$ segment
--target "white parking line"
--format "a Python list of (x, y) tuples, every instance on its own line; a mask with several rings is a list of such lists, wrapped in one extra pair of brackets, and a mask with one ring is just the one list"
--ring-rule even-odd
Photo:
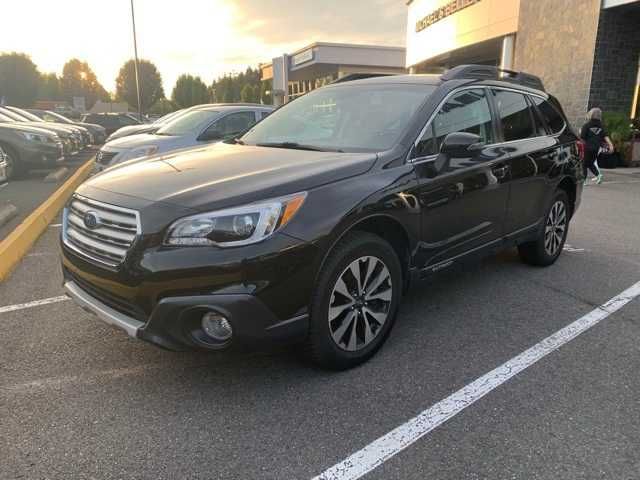
[(0, 307), (0, 314), (44, 305), (56, 303), (69, 300), (71, 299), (65, 295), (61, 295), (63, 296), (59, 296), (42, 299), (20, 304), (8, 305), (9, 306)]
[(519, 373), (597, 324), (640, 295), (640, 281), (627, 289), (604, 304), (515, 357), (422, 412), (415, 417), (371, 443), (313, 479), (314, 480), (354, 480), (360, 478), (414, 443)]

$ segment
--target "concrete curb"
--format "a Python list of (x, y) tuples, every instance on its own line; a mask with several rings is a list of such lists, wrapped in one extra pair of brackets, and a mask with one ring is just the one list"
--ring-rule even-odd
[(61, 167), (56, 170), (50, 173), (45, 177), (43, 181), (46, 183), (56, 183), (60, 181), (61, 179), (65, 177), (69, 170), (67, 167)]
[(0, 282), (8, 278), (11, 272), (52, 221), (73, 192), (89, 175), (94, 167), (93, 157), (77, 170), (71, 177), (34, 211), (4, 239), (0, 243)]
[(0, 205), (0, 226), (3, 226), (5, 224), (17, 214), (18, 209), (12, 203), (7, 203)]

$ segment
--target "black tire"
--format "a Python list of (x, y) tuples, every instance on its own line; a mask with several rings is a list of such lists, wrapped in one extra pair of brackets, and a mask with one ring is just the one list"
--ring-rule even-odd
[[(403, 289), (401, 264), (393, 248), (383, 239), (370, 233), (356, 231), (346, 235), (334, 248), (326, 260), (318, 277), (311, 303), (309, 333), (305, 347), (306, 355), (320, 367), (335, 370), (342, 370), (354, 367), (364, 362), (376, 353), (388, 336), (395, 321)], [(357, 285), (364, 284), (357, 301), (357, 306), (345, 308), (342, 313), (330, 321), (329, 307), (334, 311), (342, 309), (344, 305), (335, 306), (335, 302), (350, 300), (334, 291), (338, 288), (339, 279), (355, 286), (355, 279), (350, 268), (354, 264), (358, 272), (362, 272)], [(347, 325), (347, 318), (351, 326), (343, 332), (344, 345), (339, 345), (334, 335), (338, 336), (343, 324)], [(387, 316), (380, 324), (377, 318), (381, 315)], [(356, 346), (356, 350), (349, 351), (349, 346)], [(348, 282), (346, 275), (351, 277), (352, 281)], [(382, 277), (386, 279), (376, 286)], [(352, 343), (354, 334), (357, 342)]]
[[(557, 190), (545, 214), (544, 221), (538, 232), (536, 240), (520, 244), (518, 248), (520, 256), (523, 262), (536, 266), (547, 266), (551, 265), (555, 262), (562, 252), (567, 235), (571, 216), (571, 208), (568, 197), (565, 191), (561, 190)], [(565, 218), (563, 226), (564, 228), (561, 233), (558, 226), (552, 220), (552, 212), (554, 208), (558, 208), (558, 203), (561, 203)], [(558, 234), (555, 240), (548, 242), (548, 228), (554, 235), (553, 231)], [(554, 248), (548, 248), (551, 244)]]
[(7, 180), (17, 179), (26, 174), (28, 171), (20, 160), (19, 156), (15, 150), (11, 147), (4, 145), (0, 145), (0, 146), (5, 153), (5, 158), (7, 165)]

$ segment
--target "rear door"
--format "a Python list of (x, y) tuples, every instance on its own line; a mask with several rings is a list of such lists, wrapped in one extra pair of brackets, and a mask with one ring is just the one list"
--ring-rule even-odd
[[(497, 139), (486, 89), (481, 87), (457, 90), (448, 96), (425, 128), (415, 147), (413, 157), (418, 183), (415, 195), (421, 207), (422, 223), (422, 240), (418, 254), (418, 263), (428, 270), (436, 271), (451, 264), (463, 255), (501, 242), (508, 195), (508, 155), (495, 145)], [(479, 135), (483, 146), (473, 149), (463, 158), (452, 158), (440, 152), (441, 145), (448, 133), (467, 132)]]
[(492, 97), (499, 125), (505, 151), (509, 153), (510, 187), (509, 200), (505, 225), (505, 232), (507, 236), (524, 234), (538, 226), (546, 209), (550, 191), (553, 187), (549, 177), (554, 164), (554, 158), (557, 153), (558, 141), (552, 136), (548, 135), (544, 125), (532, 107), (527, 95), (516, 90), (491, 87)]

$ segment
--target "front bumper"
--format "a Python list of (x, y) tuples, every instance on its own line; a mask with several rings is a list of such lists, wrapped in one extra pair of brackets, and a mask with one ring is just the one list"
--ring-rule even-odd
[[(254, 349), (302, 341), (306, 336), (308, 329), (308, 314), (304, 313), (285, 320), (279, 320), (271, 310), (258, 298), (249, 294), (224, 294), (165, 297), (156, 305), (147, 321), (143, 321), (127, 314), (110, 305), (109, 297), (98, 298), (94, 294), (95, 290), (90, 291), (86, 290), (66, 273), (64, 287), (66, 292), (81, 308), (95, 315), (104, 322), (124, 331), (131, 337), (140, 339), (170, 350), (179, 351), (194, 349), (217, 350), (228, 348), (233, 344)], [(205, 334), (201, 326), (202, 316), (208, 312), (213, 312), (226, 316), (233, 329), (232, 340), (223, 343), (217, 342)]]
[(63, 143), (48, 143), (30, 142), (29, 144), (25, 144), (21, 151), (21, 158), (28, 164), (36, 167), (43, 166), (52, 166), (57, 162), (64, 159), (65, 155)]

